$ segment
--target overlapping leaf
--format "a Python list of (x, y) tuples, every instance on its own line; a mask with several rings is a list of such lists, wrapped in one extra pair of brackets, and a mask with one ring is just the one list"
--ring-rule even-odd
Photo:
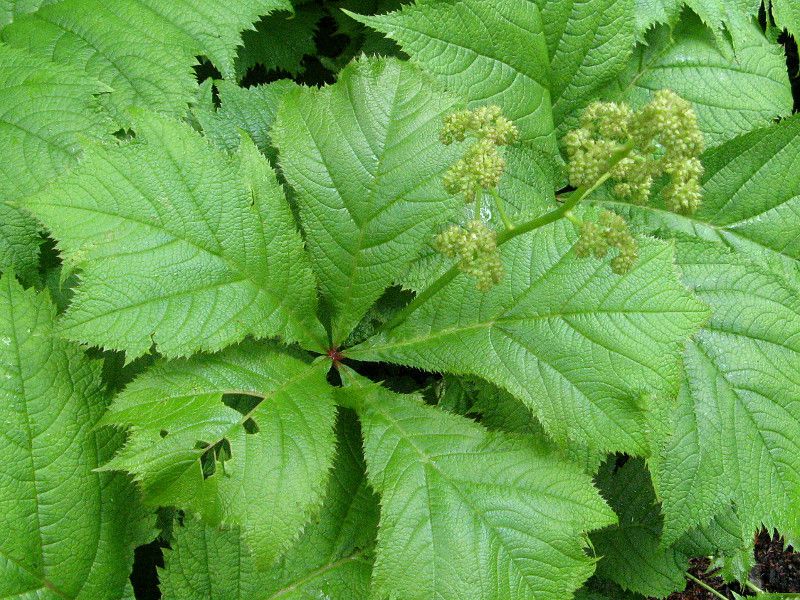
[(605, 93), (611, 99), (628, 101), (635, 105), (645, 104), (653, 91), (666, 88), (671, 89), (693, 103), (708, 146), (716, 145), (759, 126), (766, 125), (776, 117), (791, 114), (793, 104), (783, 50), (780, 46), (769, 42), (755, 24), (748, 24), (735, 51), (728, 42), (714, 38), (712, 32), (690, 13), (686, 13), (678, 27), (672, 32), (666, 25), (655, 29), (636, 50), (627, 69)]
[(628, 275), (615, 276), (607, 265), (598, 261), (577, 259), (571, 249), (576, 237), (573, 224), (558, 222), (533, 234), (520, 236), (500, 248), (506, 271), (503, 281), (489, 292), (478, 292), (472, 279), (460, 274), (400, 325), (346, 352), (355, 359), (384, 360), (436, 371), (478, 375), (508, 390), (529, 405), (548, 431), (561, 444), (572, 438), (595, 449), (647, 452), (649, 402), (664, 403), (677, 392), (680, 354), (686, 340), (707, 319), (707, 309), (684, 289), (675, 272), (671, 245), (642, 239), (641, 256)]
[(160, 587), (165, 599), (198, 600), (222, 598), (233, 600), (305, 600), (311, 598), (362, 600), (369, 598), (371, 571), (371, 554), (378, 517), (377, 499), (367, 486), (360, 446), (360, 434), (353, 413), (345, 413), (339, 423), (339, 448), (327, 490), (325, 501), (318, 521), (308, 526), (299, 540), (275, 566), (265, 571), (258, 571), (249, 550), (243, 546), (236, 531), (220, 531), (186, 518), (183, 527), (177, 529), (171, 550), (166, 552), (165, 567), (159, 573)]
[(306, 240), (320, 284), (324, 306), (331, 312), (333, 344), (342, 342), (381, 293), (400, 275), (422, 246), (432, 237), (434, 226), (447, 220), (464, 202), (445, 193), (441, 180), (444, 171), (457, 159), (459, 148), (442, 146), (437, 137), (444, 115), (456, 109), (457, 101), (440, 90), (433, 81), (411, 65), (394, 60), (361, 59), (343, 71), (336, 84), (319, 89), (303, 88), (286, 96), (271, 135), (279, 149), (281, 170), (296, 191)]
[(351, 15), (356, 19), (394, 39), (420, 65), (439, 79), (450, 89), (468, 99), (471, 105), (498, 104), (519, 127), (522, 141), (539, 140), (546, 145), (552, 142), (553, 125), (548, 80), (549, 63), (541, 16), (535, 2), (528, 0), (447, 0), (439, 2), (421, 2), (404, 5), (400, 10), (383, 15), (369, 16)]
[(79, 139), (97, 137), (109, 132), (109, 124), (100, 113), (96, 95), (108, 91), (106, 86), (71, 69), (56, 65), (41, 57), (0, 44), (0, 145), (3, 149), (3, 159), (0, 163), (0, 271), (10, 267), (27, 280), (32, 278), (37, 268), (40, 239), (35, 221), (25, 213), (4, 203), (34, 192), (76, 162)]
[(550, 58), (550, 82), (549, 86), (553, 108), (553, 118), (561, 133), (576, 126), (576, 121), (582, 109), (598, 96), (600, 90), (625, 68), (633, 50), (635, 39), (634, 0), (575, 0), (559, 1), (537, 0), (541, 12)]
[(584, 532), (611, 523), (615, 519), (585, 475), (575, 467), (558, 460), (530, 439), (491, 433), (467, 419), (423, 405), (416, 397), (397, 394), (367, 382), (355, 381), (341, 395), (357, 407), (362, 423), (369, 481), (381, 496), (381, 516), (374, 571), (375, 593), (413, 600), (472, 598), (477, 600), (516, 599), (564, 600), (592, 573), (592, 560), (584, 553)]
[(109, 2), (105, 0), (64, 0), (44, 7), (32, 14), (21, 16), (1, 31), (0, 37), (11, 45), (36, 51), (59, 63), (74, 67), (110, 86), (112, 91), (104, 97), (105, 104), (117, 120), (127, 123), (126, 109), (133, 105), (178, 115), (184, 114), (197, 89), (192, 70), (197, 55), (207, 55), (225, 76), (232, 76), (236, 48), (241, 43), (240, 30), (251, 27), (258, 16), (279, 9), (291, 9), (289, 0), (238, 0), (232, 3), (227, 0), (133, 0), (122, 2)]
[(61, 325), (69, 337), (98, 346), (126, 351), (130, 359), (148, 351), (153, 344), (166, 356), (188, 355), (199, 350), (217, 350), (250, 334), (262, 337), (276, 335), (321, 347), (324, 334), (315, 319), (314, 281), (289, 208), (272, 169), (248, 139), (234, 158), (216, 149), (188, 126), (156, 115), (141, 113), (136, 120), (136, 139), (116, 146), (96, 146), (72, 173), (43, 192), (26, 199), (23, 205), (43, 221), (56, 239), (69, 265), (82, 269), (82, 281)]
[(3, 425), (0, 447), (3, 457), (0, 475), (0, 594), (5, 598), (39, 597), (46, 598), (116, 599), (121, 595), (132, 565), (134, 546), (147, 542), (152, 521), (142, 509), (132, 485), (122, 474), (97, 473), (95, 469), (111, 456), (121, 440), (119, 435), (93, 429), (103, 412), (107, 400), (100, 378), (100, 364), (86, 359), (80, 349), (53, 336), (54, 308), (45, 295), (23, 290), (11, 274), (0, 277), (0, 421)]
[[(335, 410), (325, 376), (326, 364), (309, 364), (302, 356), (290, 354), (271, 344), (245, 343), (215, 355), (199, 355), (191, 359), (157, 364), (129, 385), (113, 402), (102, 423), (131, 427), (128, 443), (106, 467), (130, 471), (141, 485), (147, 503), (180, 507), (214, 525), (238, 525), (259, 566), (266, 567), (285, 551), (322, 500), (333, 453)], [(247, 395), (223, 402), (225, 394)]]
[(663, 503), (671, 540), (694, 524), (706, 522), (724, 502), (735, 501), (745, 531), (754, 532), (763, 524), (769, 529), (776, 528), (793, 540), (800, 536), (800, 513), (796, 500), (800, 494), (800, 411), (796, 400), (800, 391), (800, 306), (796, 289), (778, 274), (714, 243), (696, 241), (679, 241), (678, 261), (686, 283), (714, 310), (710, 321), (685, 351), (686, 382), (676, 419), (676, 432), (666, 446), (656, 474), (659, 494)]

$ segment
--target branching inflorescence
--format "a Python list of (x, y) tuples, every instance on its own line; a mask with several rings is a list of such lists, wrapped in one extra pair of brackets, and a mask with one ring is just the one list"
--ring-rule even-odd
[(487, 290), (502, 279), (502, 267), (498, 247), (511, 238), (563, 217), (568, 218), (580, 228), (580, 238), (575, 247), (577, 256), (603, 258), (612, 250), (618, 251), (609, 265), (616, 274), (625, 274), (638, 258), (638, 245), (625, 220), (611, 211), (602, 211), (596, 222), (579, 220), (570, 210), (608, 180), (614, 194), (634, 204), (647, 203), (657, 180), (666, 178), (662, 193), (666, 209), (677, 213), (692, 214), (699, 207), (702, 196), (700, 182), (703, 170), (699, 157), (704, 145), (696, 114), (691, 104), (670, 90), (659, 90), (649, 103), (636, 111), (624, 103), (594, 102), (585, 109), (578, 128), (566, 133), (563, 142), (568, 160), (569, 183), (575, 188), (564, 205), (543, 218), (516, 227), (504, 219), (506, 230), (500, 235), (481, 218), (480, 204), (484, 192), (489, 192), (500, 206), (502, 200), (496, 191), (506, 166), (499, 147), (515, 143), (519, 132), (496, 105), (459, 111), (445, 118), (440, 140), (447, 145), (472, 137), (476, 140), (444, 176), (444, 187), (449, 193), (463, 196), (468, 203), (475, 203), (476, 217), (463, 226), (453, 225), (437, 237), (436, 246), (443, 255), (457, 260), (456, 269), (475, 277), (478, 290)]

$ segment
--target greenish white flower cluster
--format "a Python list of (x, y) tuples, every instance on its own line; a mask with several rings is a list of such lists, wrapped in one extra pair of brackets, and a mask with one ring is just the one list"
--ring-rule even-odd
[[(569, 160), (569, 176), (571, 185), (578, 187), (589, 187), (608, 171), (614, 184), (616, 194), (635, 203), (643, 203), (648, 200), (655, 180), (663, 175), (669, 176), (669, 181), (662, 191), (667, 209), (682, 214), (691, 214), (697, 210), (702, 198), (700, 184), (703, 169), (699, 157), (704, 145), (696, 114), (691, 104), (670, 90), (660, 90), (654, 94), (652, 100), (638, 111), (633, 111), (628, 105), (611, 102), (596, 102), (587, 107), (582, 116), (579, 127), (565, 135), (564, 143)], [(628, 149), (627, 155), (615, 165), (611, 164), (612, 157), (622, 149)]]
[[(475, 139), (462, 158), (449, 169), (444, 177), (444, 186), (448, 193), (461, 196), (469, 203), (480, 199), (484, 191), (494, 189), (499, 185), (505, 166), (505, 161), (499, 151), (500, 147), (514, 143), (520, 135), (516, 126), (504, 116), (499, 106), (484, 106), (473, 110), (461, 110), (446, 117), (440, 136), (441, 142), (446, 145), (463, 141), (470, 137)], [(500, 281), (502, 274), (502, 266), (498, 249), (496, 232), (476, 217), (464, 226), (456, 225), (439, 234), (436, 240), (436, 248), (447, 257), (457, 259), (457, 266), (461, 271), (475, 277), (478, 290), (487, 290)], [(481, 214), (479, 208), (475, 212)]]
[(611, 248), (615, 248), (620, 252), (611, 260), (611, 269), (619, 275), (628, 272), (638, 258), (638, 243), (629, 230), (627, 222), (620, 216), (610, 211), (602, 211), (597, 223), (587, 221), (582, 224), (580, 237), (575, 246), (576, 254), (580, 257), (586, 257), (593, 255), (597, 258), (604, 258)]
[(467, 223), (465, 227), (453, 226), (440, 234), (436, 240), (436, 247), (441, 253), (450, 258), (458, 259), (457, 265), (459, 270), (476, 278), (476, 288), (482, 291), (486, 291), (501, 280), (503, 271), (497, 246), (497, 233), (479, 219), (473, 219)]
[(460, 160), (452, 166), (444, 176), (444, 185), (449, 194), (462, 194), (467, 202), (473, 202), (480, 192), (497, 187), (505, 167), (505, 161), (497, 148), (516, 142), (519, 135), (517, 127), (503, 115), (500, 108), (492, 105), (478, 108), (474, 110), (461, 110), (446, 117), (440, 136), (442, 143), (446, 145), (463, 141), (469, 137), (474, 137), (475, 141)]

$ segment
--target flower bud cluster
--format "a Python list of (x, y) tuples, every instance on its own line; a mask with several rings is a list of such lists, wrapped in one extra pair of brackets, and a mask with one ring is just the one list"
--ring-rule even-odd
[(497, 236), (495, 231), (491, 229), (479, 219), (475, 219), (468, 222), (465, 227), (455, 225), (436, 236), (436, 247), (444, 255), (458, 260), (457, 265), (458, 269), (476, 279), (476, 288), (481, 291), (486, 291), (501, 280), (503, 271), (497, 244)]
[(586, 257), (593, 255), (597, 258), (604, 258), (612, 248), (616, 248), (619, 254), (611, 260), (611, 269), (618, 274), (623, 274), (628, 272), (638, 258), (638, 244), (630, 232), (626, 221), (620, 216), (610, 211), (603, 211), (597, 222), (584, 222), (581, 228), (580, 237), (575, 246), (576, 255), (580, 257)]
[[(704, 170), (698, 158), (703, 149), (703, 140), (692, 105), (670, 90), (660, 90), (654, 94), (650, 102), (635, 113), (628, 105), (611, 102), (596, 102), (587, 107), (581, 118), (580, 127), (565, 135), (564, 144), (569, 160), (569, 179), (574, 187), (590, 187), (607, 172), (614, 182), (614, 193), (635, 203), (644, 203), (649, 198), (654, 181), (664, 174), (670, 178), (663, 191), (667, 209), (689, 215), (698, 208), (701, 200), (700, 179)], [(628, 148), (627, 155), (612, 166), (612, 157), (621, 150)]]
[(519, 137), (518, 129), (510, 120), (503, 116), (500, 108), (496, 106), (484, 106), (473, 110), (461, 110), (446, 117), (440, 136), (441, 142), (446, 145), (463, 141), (468, 137), (474, 137), (476, 140), (459, 161), (452, 166), (444, 176), (444, 185), (448, 193), (462, 195), (468, 203), (473, 201), (478, 193), (498, 186), (505, 166), (505, 161), (498, 151), (499, 147), (514, 143)]

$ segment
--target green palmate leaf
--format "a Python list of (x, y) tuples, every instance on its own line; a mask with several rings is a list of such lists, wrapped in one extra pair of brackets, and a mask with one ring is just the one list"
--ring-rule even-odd
[(772, 15), (778, 28), (785, 29), (796, 39), (800, 39), (800, 6), (792, 0), (772, 0), (768, 3), (771, 7)]
[(472, 279), (461, 274), (417, 310), (405, 323), (346, 352), (347, 356), (358, 359), (378, 359), (439, 371), (478, 375), (510, 391), (531, 407), (546, 429), (561, 444), (572, 438), (594, 449), (645, 453), (649, 451), (648, 428), (650, 402), (665, 403), (677, 391), (680, 353), (685, 341), (707, 317), (707, 309), (683, 288), (672, 265), (673, 253), (670, 244), (642, 239), (641, 256), (631, 271), (623, 276), (614, 275), (605, 262), (577, 259), (571, 247), (577, 237), (572, 223), (558, 222), (529, 235), (519, 236), (500, 248), (506, 271), (503, 281), (489, 292), (478, 292)]
[(601, 469), (598, 484), (602, 493), (619, 518), (619, 524), (594, 533), (591, 537), (595, 551), (602, 557), (597, 566), (598, 577), (614, 581), (625, 590), (662, 598), (685, 586), (685, 571), (688, 567), (688, 556), (671, 547), (665, 548), (660, 544), (662, 520), (649, 475), (642, 459), (632, 459), (616, 470), (613, 459)]
[(655, 473), (659, 494), (663, 501), (669, 540), (696, 523), (704, 523), (727, 501), (735, 502), (745, 533), (752, 533), (763, 524), (769, 529), (776, 528), (792, 539), (800, 538), (800, 513), (796, 500), (800, 491), (800, 408), (796, 400), (800, 392), (800, 341), (800, 308), (796, 288), (776, 273), (718, 245), (695, 240), (678, 242), (678, 261), (686, 283), (714, 309), (711, 319), (685, 352), (686, 381), (676, 418), (676, 432), (666, 445)]
[(800, 225), (800, 177), (795, 176), (800, 168), (800, 117), (791, 117), (776, 125), (751, 132), (706, 153), (702, 158), (706, 173), (703, 186), (703, 203), (698, 211), (689, 218), (664, 211), (660, 205), (634, 207), (613, 203), (614, 209), (622, 209), (645, 229), (676, 232), (721, 243), (786, 272), (792, 278), (796, 276), (800, 254), (797, 232)]
[[(334, 446), (333, 430), (335, 410), (325, 376), (326, 364), (309, 364), (305, 359), (269, 344), (245, 343), (215, 355), (200, 355), (188, 360), (158, 363), (126, 387), (112, 405), (102, 423), (130, 426), (129, 441), (106, 467), (129, 471), (137, 478), (148, 504), (175, 506), (200, 515), (207, 523), (239, 526), (260, 567), (268, 566), (286, 549), (322, 500)], [(239, 394), (224, 402), (226, 394)]]
[(228, 0), (181, 0), (170, 2), (158, 0), (135, 0), (124, 2), (108, 2), (104, 0), (64, 0), (42, 8), (34, 14), (22, 16), (1, 31), (0, 38), (12, 45), (41, 52), (56, 62), (76, 67), (111, 87), (112, 91), (104, 97), (104, 103), (118, 121), (127, 122), (126, 108), (134, 105), (179, 115), (184, 113), (196, 90), (192, 69), (198, 55), (207, 55), (225, 76), (232, 76), (236, 48), (241, 42), (240, 31), (251, 26), (258, 16), (277, 9), (291, 9), (288, 0), (237, 0), (232, 7)]
[(130, 484), (123, 475), (94, 472), (95, 467), (109, 458), (121, 440), (107, 431), (97, 432), (93, 428), (102, 414), (107, 400), (100, 379), (100, 364), (86, 359), (80, 350), (52, 335), (55, 310), (45, 295), (23, 290), (10, 273), (0, 277), (0, 423), (4, 423), (0, 445), (3, 461), (0, 473), (0, 597), (7, 598), (52, 598), (115, 599), (121, 595), (132, 564), (134, 546), (148, 541), (149, 520)]
[(272, 134), (279, 149), (281, 170), (297, 193), (301, 219), (326, 308), (331, 312), (333, 344), (342, 342), (381, 293), (403, 272), (418, 250), (431, 238), (433, 228), (455, 213), (464, 203), (446, 193), (440, 181), (444, 171), (456, 160), (460, 150), (456, 147), (445, 147), (437, 140), (442, 118), (456, 108), (456, 101), (433, 85), (433, 81), (409, 64), (393, 60), (362, 60), (343, 70), (336, 84), (319, 89), (304, 88), (288, 94), (279, 112)]
[(296, 8), (295, 13), (279, 12), (262, 19), (256, 26), (255, 31), (248, 31), (243, 34), (243, 46), (239, 49), (236, 67), (238, 77), (242, 78), (251, 67), (261, 63), (267, 70), (282, 70), (294, 76), (298, 75), (302, 70), (301, 62), (304, 56), (315, 52), (314, 36), (319, 19), (323, 16), (322, 6), (311, 4)]
[(535, 2), (528, 0), (447, 0), (439, 2), (421, 2), (405, 5), (399, 11), (377, 16), (350, 15), (356, 19), (394, 39), (412, 59), (443, 82), (448, 88), (467, 98), (471, 105), (498, 104), (519, 128), (522, 141), (545, 140), (546, 145), (552, 142), (553, 123), (551, 111), (548, 76), (549, 63), (540, 14)]
[(551, 61), (550, 78), (550, 88), (554, 120), (561, 134), (575, 127), (580, 111), (596, 98), (600, 90), (622, 71), (628, 63), (635, 41), (634, 0), (575, 0), (559, 1), (537, 0), (540, 10)]
[(739, 134), (768, 123), (776, 117), (791, 114), (793, 101), (782, 47), (769, 43), (755, 24), (748, 25), (742, 35), (733, 60), (730, 43), (715, 39), (711, 31), (690, 13), (686, 14), (673, 33), (665, 26), (658, 27), (647, 36), (647, 45), (640, 45), (635, 52), (626, 71), (604, 93), (608, 98), (627, 101), (638, 107), (648, 101), (653, 91), (669, 88), (693, 103), (708, 146), (717, 145)]
[(110, 131), (109, 124), (98, 111), (96, 95), (109, 90), (104, 85), (70, 69), (55, 65), (43, 58), (0, 44), (0, 106), (4, 107), (0, 121), (0, 145), (3, 149), (3, 159), (0, 163), (0, 271), (10, 267), (29, 282), (34, 275), (37, 267), (40, 241), (37, 225), (31, 217), (18, 209), (2, 203), (34, 192), (73, 164), (79, 151), (78, 142), (81, 138), (98, 137)]
[(265, 571), (258, 571), (254, 561), (247, 548), (243, 546), (236, 531), (219, 531), (187, 518), (183, 527), (177, 528), (171, 550), (165, 553), (165, 567), (158, 573), (164, 599), (197, 600), (309, 600), (314, 597), (348, 600), (368, 600), (372, 565), (370, 553), (374, 540), (378, 516), (377, 500), (366, 484), (357, 423), (352, 413), (345, 413), (339, 420), (339, 448), (319, 520), (308, 526), (300, 539), (275, 566)]
[(314, 280), (289, 208), (272, 169), (248, 139), (234, 158), (216, 149), (186, 125), (153, 114), (139, 113), (135, 120), (136, 138), (127, 144), (95, 147), (77, 169), (42, 193), (26, 199), (23, 205), (43, 221), (58, 241), (67, 263), (82, 270), (82, 281), (62, 323), (64, 332), (74, 339), (112, 349), (125, 350), (131, 359), (148, 351), (153, 343), (164, 356), (188, 355), (199, 350), (217, 350), (250, 334), (262, 337), (275, 335), (324, 348), (322, 327), (314, 320)]
[(423, 405), (416, 397), (397, 394), (359, 379), (344, 389), (342, 399), (356, 406), (364, 428), (364, 445), (370, 483), (381, 495), (381, 516), (374, 571), (376, 594), (414, 600), (470, 598), (477, 599), (517, 599), (564, 600), (592, 573), (593, 561), (584, 553), (584, 532), (614, 522), (614, 517), (597, 494), (588, 477), (566, 462), (561, 462), (529, 438), (491, 433), (467, 419)]
[(201, 126), (205, 135), (221, 147), (231, 152), (240, 146), (242, 130), (248, 134), (261, 152), (271, 160), (275, 159), (276, 153), (272, 146), (269, 131), (273, 123), (283, 97), (290, 91), (299, 86), (292, 81), (287, 79), (256, 87), (242, 88), (235, 84), (224, 80), (214, 82), (219, 95), (220, 105), (218, 110), (211, 106), (195, 108), (194, 114)]

